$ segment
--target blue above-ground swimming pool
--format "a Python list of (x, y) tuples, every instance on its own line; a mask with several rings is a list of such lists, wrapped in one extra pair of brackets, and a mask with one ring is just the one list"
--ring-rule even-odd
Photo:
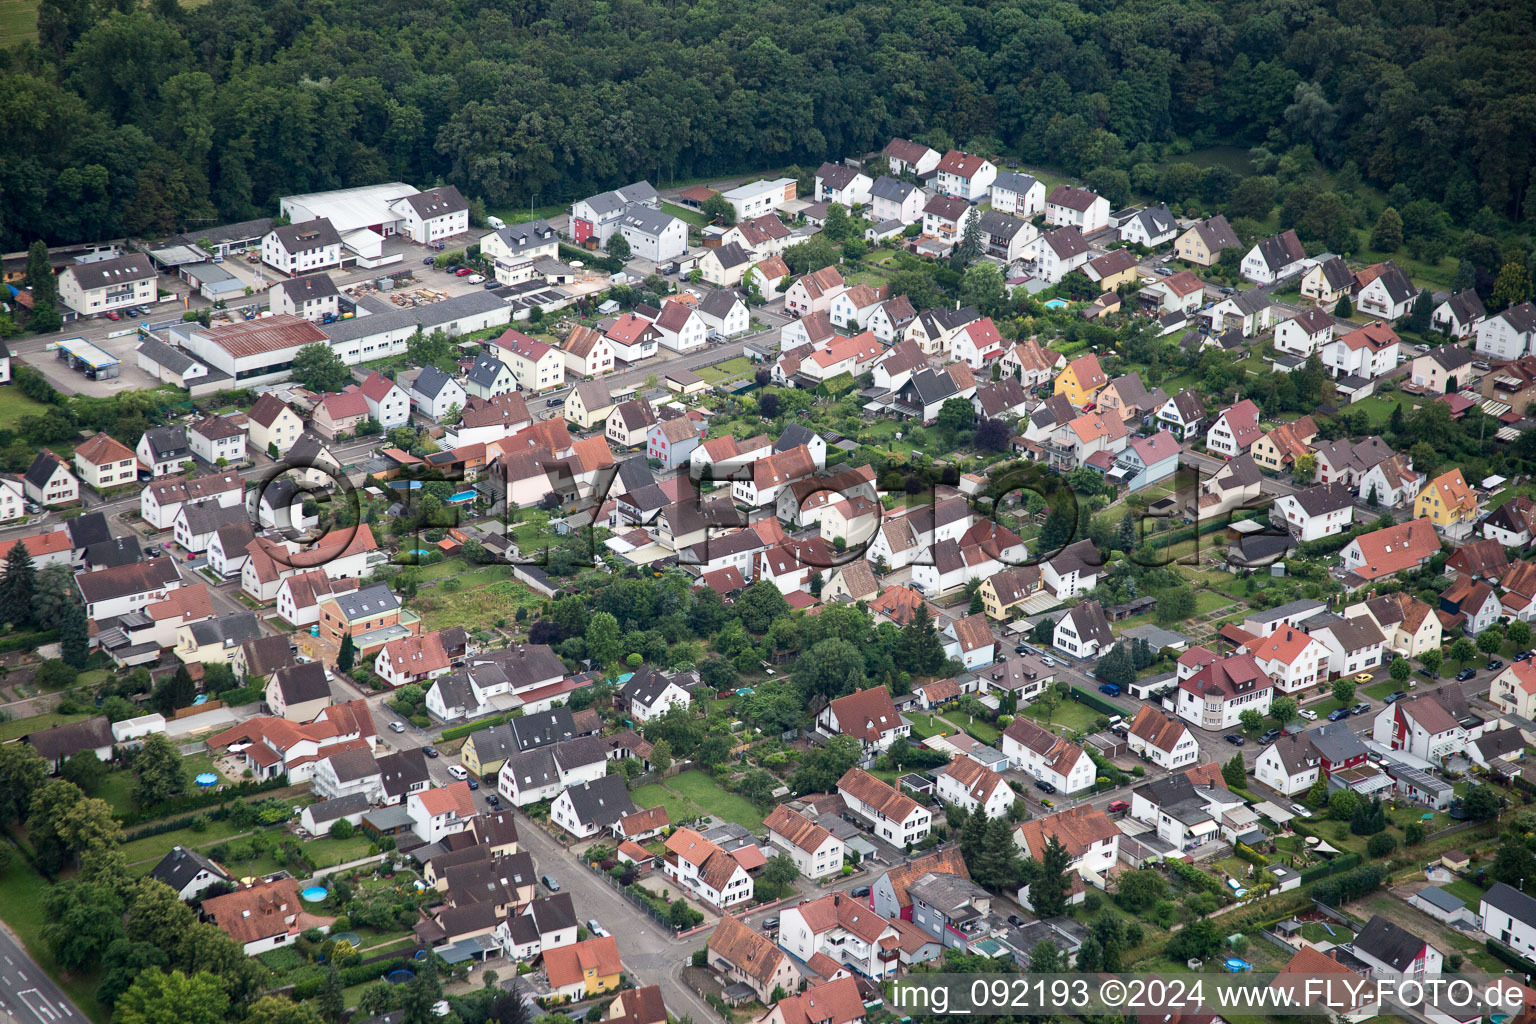
[(1232, 973), (1240, 973), (1252, 971), (1252, 964), (1240, 958), (1234, 957), (1230, 957), (1225, 960), (1225, 966), (1226, 970)]
[(401, 968), (390, 972), (385, 975), (385, 979), (389, 984), (396, 985), (404, 984), (414, 979), (415, 975), (414, 972), (408, 969)]
[(316, 885), (304, 888), (301, 893), (302, 899), (308, 902), (319, 902), (324, 900), (328, 895), (328, 891), (325, 887)]
[(1054, 309), (1061, 309), (1066, 308), (1069, 304), (1067, 301), (1060, 298), (1053, 298), (1044, 304), (1047, 308)]
[(196, 784), (201, 787), (206, 788), (214, 786), (218, 781), (218, 777), (215, 773), (205, 772), (197, 775), (195, 779)]
[(397, 491), (412, 490), (416, 490), (422, 488), (423, 482), (419, 480), (411, 481), (391, 481), (387, 482), (386, 486)]
[(469, 502), (473, 500), (477, 497), (477, 492), (473, 490), (467, 490), (452, 494), (448, 500), (452, 504), (460, 504)]

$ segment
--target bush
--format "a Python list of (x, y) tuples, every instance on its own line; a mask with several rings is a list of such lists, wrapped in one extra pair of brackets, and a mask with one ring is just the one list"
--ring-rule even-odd
[(1367, 854), (1373, 858), (1387, 857), (1397, 849), (1398, 841), (1388, 833), (1384, 831), (1372, 835), (1367, 845)]

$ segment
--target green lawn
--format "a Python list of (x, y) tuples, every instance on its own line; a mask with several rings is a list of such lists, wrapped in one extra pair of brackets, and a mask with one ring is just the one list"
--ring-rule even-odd
[(67, 724), (91, 717), (94, 712), (82, 712), (74, 714), (49, 713), (22, 719), (14, 719), (0, 723), (0, 743), (19, 738), (30, 733), (41, 731), (56, 725)]
[(1461, 899), (1468, 908), (1477, 912), (1479, 908), (1484, 891), (1472, 882), (1463, 879), (1459, 879), (1453, 882), (1439, 886), (1444, 890)]
[(737, 357), (714, 365), (701, 368), (693, 372), (711, 384), (717, 384), (725, 380), (734, 379), (746, 376), (752, 373), (754, 369), (752, 362), (745, 357)]
[(702, 212), (673, 204), (664, 202), (661, 205), (662, 210), (684, 221), (694, 228), (702, 228), (708, 224), (708, 219)]
[(121, 848), (125, 858), (131, 864), (147, 862), (149, 868), (173, 848), (179, 845), (191, 848), (200, 848), (222, 842), (252, 829), (231, 825), (227, 820), (210, 821), (207, 828), (199, 833), (188, 827), (124, 843)]
[(1330, 922), (1328, 926), (1334, 932), (1331, 936), (1322, 922), (1312, 921), (1303, 924), (1301, 933), (1304, 938), (1312, 942), (1328, 942), (1336, 944), (1341, 944), (1352, 940), (1353, 932), (1346, 927)]
[(518, 607), (537, 608), (542, 600), (533, 590), (514, 580), (503, 579), (485, 586), (448, 593), (439, 586), (421, 592), (414, 601), (415, 610), (421, 615), (424, 630), (431, 631), (462, 624), (466, 629), (488, 628), (500, 619), (512, 620)]
[[(10, 46), (25, 40), (35, 40), (37, 36), (37, 18), (38, 0), (0, 0), (0, 46)], [(8, 392), (16, 389), (8, 387)]]
[(41, 967), (60, 984), (61, 988), (91, 1020), (103, 1024), (111, 1017), (109, 1011), (96, 1000), (94, 994), (100, 979), (94, 972), (65, 978), (60, 972), (42, 935), (45, 918), (43, 904), (38, 894), (47, 883), (30, 869), (18, 853), (10, 868), (0, 876), (0, 915)]
[(569, 210), (569, 204), (554, 204), (531, 208), (503, 208), (487, 211), (492, 215), (499, 217), (508, 224), (517, 224), (541, 218), (545, 219), (561, 215)]
[(670, 778), (661, 783), (648, 784), (633, 791), (632, 796), (638, 806), (651, 807), (659, 804), (665, 806), (673, 820), (709, 814), (740, 824), (756, 832), (762, 828), (763, 814), (751, 802), (738, 795), (726, 792), (707, 774), (700, 770), (691, 770)]
[(1031, 717), (1042, 724), (1063, 727), (1070, 731), (1092, 732), (1099, 713), (1086, 705), (1071, 701), (1064, 701), (1056, 706), (1048, 722), (1042, 709), (1033, 705), (1021, 708), (1019, 713), (1027, 717)]

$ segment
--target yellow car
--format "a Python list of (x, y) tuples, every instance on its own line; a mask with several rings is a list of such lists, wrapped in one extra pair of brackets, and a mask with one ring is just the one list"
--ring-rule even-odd
[(1368, 673), (1361, 673), (1354, 676), (1354, 681), (1359, 684), (1366, 684), (1372, 682), (1373, 676)]

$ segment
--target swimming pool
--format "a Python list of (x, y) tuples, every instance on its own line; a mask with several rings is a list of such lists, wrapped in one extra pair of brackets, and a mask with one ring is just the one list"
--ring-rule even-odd
[(465, 490), (467, 491), (458, 492), (450, 496), (448, 500), (451, 503), (466, 503), (475, 499), (478, 493), (473, 490)]
[(1053, 298), (1045, 303), (1045, 307), (1052, 309), (1063, 309), (1068, 307), (1069, 303), (1061, 298)]
[(307, 902), (319, 902), (324, 900), (328, 895), (328, 891), (325, 887), (317, 885), (304, 888), (301, 893), (302, 899)]

